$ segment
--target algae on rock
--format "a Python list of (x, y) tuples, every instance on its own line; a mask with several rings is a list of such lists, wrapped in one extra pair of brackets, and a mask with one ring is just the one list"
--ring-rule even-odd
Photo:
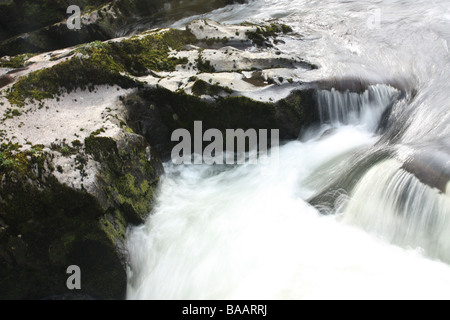
[(85, 190), (77, 190), (60, 183), (53, 175), (55, 169), (52, 165), (53, 153), (44, 151), (42, 146), (34, 146), (30, 151), (20, 151), (21, 146), (3, 143), (0, 155), (1, 164), (0, 169), (1, 185), (0, 192), (0, 267), (0, 297), (4, 299), (45, 298), (72, 294), (65, 285), (67, 277), (66, 270), (69, 265), (78, 265), (82, 271), (82, 290), (76, 293), (96, 298), (107, 299), (123, 299), (127, 282), (125, 270), (126, 260), (124, 244), (126, 227), (131, 223), (140, 224), (151, 209), (154, 189), (162, 170), (161, 163), (143, 138), (134, 134), (126, 133), (117, 140), (92, 136), (85, 143), (86, 153), (102, 163), (96, 189), (89, 192)]
[(171, 50), (181, 49), (185, 44), (194, 43), (196, 39), (189, 31), (169, 30), (161, 33), (157, 32), (151, 33), (142, 37), (135, 37), (119, 42), (95, 42), (75, 48), (75, 54), (67, 60), (59, 63), (52, 67), (32, 72), (18, 80), (8, 92), (7, 97), (12, 104), (24, 105), (27, 99), (39, 101), (52, 98), (65, 92), (69, 93), (78, 89), (92, 88), (96, 85), (119, 85), (124, 88), (138, 87), (140, 83), (129, 76), (140, 76), (148, 74), (152, 71), (173, 71), (178, 64), (185, 64), (187, 60), (168, 57)]
[[(182, 127), (193, 133), (195, 121), (202, 121), (204, 130), (212, 128), (218, 129), (224, 133), (228, 129), (280, 129), (280, 139), (291, 140), (297, 138), (302, 128), (319, 120), (319, 116), (315, 107), (314, 90), (295, 91), (288, 97), (275, 103), (256, 101), (246, 97), (217, 97), (213, 102), (180, 92), (173, 92), (169, 90), (158, 88), (160, 89), (148, 89), (127, 97), (124, 101), (129, 113), (129, 125), (136, 132), (143, 135), (155, 148), (161, 155), (163, 159), (167, 159), (174, 144), (171, 140), (171, 132)], [(204, 90), (212, 90), (203, 82), (199, 82)]]

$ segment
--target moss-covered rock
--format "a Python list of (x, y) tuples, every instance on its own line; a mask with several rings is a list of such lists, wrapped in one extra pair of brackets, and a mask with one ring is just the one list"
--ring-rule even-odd
[(78, 265), (82, 271), (82, 292), (93, 297), (111, 299), (123, 298), (126, 282), (126, 275), (122, 263), (118, 257), (115, 246), (98, 225), (103, 212), (93, 197), (83, 192), (77, 192), (49, 178), (45, 185), (26, 183), (27, 176), (8, 175), (4, 179), (0, 193), (3, 200), (0, 216), (7, 227), (0, 235), (0, 249), (3, 253), (0, 258), (0, 298), (5, 299), (29, 299), (44, 298), (54, 295), (70, 293), (66, 286), (66, 268), (71, 265)]
[(73, 56), (68, 60), (57, 64), (53, 67), (33, 72), (17, 81), (9, 91), (7, 97), (12, 104), (24, 105), (27, 99), (40, 101), (44, 99), (52, 98), (65, 92), (71, 92), (77, 89), (92, 89), (96, 85), (118, 85), (124, 88), (136, 87), (140, 85), (138, 81), (133, 79), (128, 75), (139, 76), (147, 74), (151, 71), (173, 71), (176, 65), (186, 63), (186, 60), (168, 57), (171, 49), (180, 49), (186, 44), (195, 42), (196, 38), (188, 31), (170, 30), (166, 32), (154, 32), (141, 37), (135, 37), (119, 42), (104, 43), (100, 41), (81, 46), (74, 51)]
[(27, 60), (31, 58), (35, 54), (21, 54), (13, 57), (4, 57), (0, 59), (0, 67), (5, 68), (21, 68), (25, 67), (30, 64), (32, 63), (27, 61)]
[(97, 195), (106, 211), (113, 208), (116, 215), (118, 210), (123, 217), (119, 219), (136, 224), (139, 224), (143, 222), (146, 216), (152, 209), (152, 202), (155, 189), (159, 181), (159, 177), (163, 170), (159, 158), (148, 144), (143, 137), (135, 134), (126, 133), (122, 136), (121, 140), (117, 141), (113, 138), (92, 136), (86, 139), (85, 144), (87, 153), (93, 156), (94, 159), (102, 165), (101, 173), (99, 177), (99, 190)]
[(77, 5), (84, 9), (89, 9), (89, 7), (96, 6), (110, 2), (107, 0), (22, 0), (18, 1), (2, 1), (0, 4), (0, 26), (3, 31), (0, 35), (0, 41), (12, 36), (44, 27), (66, 19), (66, 10), (71, 5)]
[(214, 67), (211, 65), (210, 61), (203, 59), (203, 56), (202, 58), (201, 54), (200, 52), (197, 61), (196, 59), (197, 65), (197, 69), (198, 67), (199, 72), (208, 73), (213, 73), (216, 71)]
[[(221, 130), (225, 135), (226, 129), (280, 129), (280, 139), (292, 140), (297, 138), (302, 128), (319, 120), (313, 90), (295, 91), (287, 98), (274, 103), (269, 103), (257, 101), (244, 97), (217, 97), (213, 102), (180, 92), (173, 92), (163, 89), (148, 89), (126, 98), (124, 102), (129, 112), (129, 124), (134, 131), (143, 135), (158, 151), (164, 159), (168, 158), (174, 145), (171, 141), (171, 134), (175, 129), (184, 128), (194, 133), (194, 121), (202, 121), (204, 130), (215, 128)], [(210, 90), (207, 83), (197, 82), (205, 90)]]
[[(26, 151), (21, 151), (21, 146), (14, 144), (2, 144), (0, 151), (0, 272), (0, 299), (29, 299), (59, 297), (68, 298), (79, 295), (101, 299), (124, 299), (126, 287), (126, 259), (124, 246), (126, 228), (131, 223), (140, 224), (150, 211), (153, 193), (162, 170), (160, 161), (143, 138), (134, 134), (125, 133), (117, 139), (94, 136), (86, 139), (85, 152), (101, 163), (95, 188), (91, 184), (89, 193), (86, 189), (78, 190), (60, 183), (54, 176), (53, 160), (54, 154), (44, 151), (42, 146), (34, 146)], [(67, 269), (71, 264), (81, 267), (82, 283), (81, 291), (72, 292), (66, 288)], [(78, 145), (78, 152), (83, 152)]]
[[(70, 293), (66, 286), (66, 268), (71, 265), (77, 265), (81, 267), (83, 280), (82, 292), (91, 296), (103, 298), (122, 298), (126, 282), (126, 277), (122, 262), (118, 257), (115, 245), (100, 228), (99, 219), (105, 214), (94, 197), (83, 191), (78, 191), (60, 184), (52, 175), (51, 156), (35, 148), (26, 152), (14, 151), (15, 147), (2, 145), (3, 160), (0, 169), (1, 182), (0, 195), (0, 219), (2, 223), (0, 236), (0, 298), (5, 299), (43, 298), (54, 295)], [(10, 163), (5, 166), (5, 159), (9, 159)]]
[[(133, 26), (132, 32), (148, 30), (157, 25), (165, 24), (169, 21), (174, 21), (190, 15), (207, 12), (234, 2), (243, 2), (231, 0), (198, 0), (194, 1), (164, 0), (70, 0), (23, 0), (19, 1), (8, 1), (0, 4), (0, 57), (4, 55), (15, 55), (27, 52), (45, 52), (98, 40), (102, 41), (117, 37), (119, 33), (123, 35), (129, 25)], [(69, 16), (66, 11), (70, 5), (78, 5), (82, 11), (83, 18), (81, 30), (69, 30), (64, 20)], [(139, 30), (139, 21), (145, 21)]]
[(269, 38), (276, 38), (279, 33), (287, 34), (293, 31), (291, 27), (287, 25), (283, 24), (277, 24), (273, 23), (267, 26), (260, 26), (256, 27), (256, 30), (248, 31), (247, 30), (246, 34), (251, 41), (258, 46), (262, 47), (263, 45), (270, 46), (272, 45), (269, 42)]
[(192, 93), (197, 96), (208, 95), (212, 96), (216, 96), (223, 92), (228, 93), (232, 93), (232, 89), (225, 87), (223, 87), (217, 84), (212, 84), (205, 82), (207, 81), (200, 80), (196, 80), (192, 88)]

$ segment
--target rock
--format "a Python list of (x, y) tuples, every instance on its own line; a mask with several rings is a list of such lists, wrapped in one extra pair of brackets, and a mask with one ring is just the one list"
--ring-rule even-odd
[(369, 154), (364, 153), (353, 156), (350, 158), (344, 157), (341, 164), (335, 164), (333, 170), (337, 167), (342, 168), (342, 174), (336, 176), (333, 180), (329, 182), (327, 186), (311, 197), (308, 201), (311, 205), (316, 207), (322, 214), (327, 215), (333, 212), (334, 209), (339, 206), (343, 196), (350, 195), (355, 186), (372, 167), (381, 162), (393, 156), (394, 151), (386, 148), (385, 149), (371, 150)]
[[(204, 131), (214, 128), (224, 131), (228, 129), (280, 129), (280, 139), (287, 140), (293, 140), (297, 139), (302, 127), (318, 120), (318, 115), (314, 107), (314, 94), (313, 90), (294, 91), (287, 98), (274, 103), (259, 102), (245, 97), (222, 97), (212, 102), (190, 95), (174, 93), (166, 89), (149, 89), (127, 97), (124, 102), (128, 110), (129, 118), (128, 122), (135, 132), (143, 135), (155, 148), (164, 160), (168, 159), (171, 151), (175, 144), (171, 140), (171, 133), (175, 130), (181, 128), (188, 129), (193, 135), (194, 129), (194, 121), (202, 120)], [(173, 117), (174, 113), (178, 117)]]
[[(1, 147), (1, 160), (0, 173), (2, 177), (0, 217), (3, 225), (8, 225), (0, 233), (0, 274), (5, 275), (0, 278), (0, 299), (43, 298), (50, 296), (72, 294), (65, 286), (67, 277), (66, 270), (69, 265), (79, 265), (82, 271), (82, 291), (77, 293), (100, 299), (124, 299), (126, 287), (126, 274), (125, 233), (128, 225), (142, 223), (151, 209), (153, 196), (162, 168), (159, 158), (143, 137), (128, 132), (120, 119), (120, 109), (110, 110), (122, 92), (112, 89), (115, 94), (110, 95), (110, 99), (99, 98), (90, 100), (89, 91), (83, 97), (84, 107), (69, 96), (53, 103), (46, 101), (47, 107), (34, 106), (33, 110), (3, 122), (9, 133)], [(7, 141), (14, 135), (23, 145)], [(102, 112), (108, 113), (109, 122), (102, 119)], [(24, 141), (33, 141), (32, 145), (27, 145)], [(44, 127), (34, 131), (37, 125)], [(79, 116), (86, 111), (86, 117)], [(24, 123), (20, 129), (18, 123)]]
[(0, 77), (0, 88), (1, 88), (14, 82), (14, 78), (8, 75), (3, 75), (1, 76)]
[(402, 146), (402, 151), (399, 152), (393, 148), (387, 148), (376, 150), (370, 150), (370, 153), (359, 155), (350, 160), (352, 164), (344, 174), (340, 175), (325, 188), (309, 199), (309, 203), (317, 207), (322, 213), (327, 214), (338, 205), (342, 205), (342, 203), (337, 203), (342, 195), (342, 191), (345, 190), (346, 194), (351, 194), (355, 186), (369, 170), (377, 164), (389, 159), (396, 158), (402, 165), (400, 170), (412, 174), (422, 183), (433, 189), (437, 189), (442, 194), (450, 195), (450, 158), (449, 154), (442, 150), (446, 150), (446, 143), (442, 141), (442, 144), (431, 144), (415, 150), (410, 149), (406, 146)]
[(66, 9), (71, 5), (77, 5), (88, 11), (90, 6), (92, 8), (110, 2), (106, 0), (76, 0), (72, 1), (62, 0), (31, 0), (13, 1), (5, 0), (0, 3), (0, 20), (1, 25), (0, 42), (18, 34), (28, 32), (42, 28), (61, 21), (66, 18)]
[[(233, 0), (207, 0), (187, 1), (173, 0), (169, 1), (155, 0), (120, 0), (116, 1), (98, 0), (77, 0), (73, 1), (41, 0), (25, 0), (23, 1), (9, 1), (0, 4), (0, 19), (3, 31), (0, 35), (0, 57), (6, 55), (17, 55), (23, 53), (34, 53), (50, 51), (96, 40), (102, 41), (137, 32), (147, 30), (157, 25), (180, 19), (187, 16), (207, 12), (234, 2)], [(64, 19), (70, 16), (65, 12), (70, 5), (77, 5), (82, 9), (81, 30), (69, 30)]]
[[(25, 163), (20, 167), (10, 167), (9, 175), (16, 175), (16, 180), (7, 180), (0, 192), (3, 196), (9, 194), (13, 197), (5, 197), (5, 203), (0, 211), (0, 215), (9, 226), (5, 234), (0, 233), (0, 242), (3, 253), (0, 257), (0, 274), (7, 275), (0, 280), (0, 298), (41, 298), (51, 295), (69, 292), (65, 286), (66, 275), (65, 270), (69, 265), (79, 265), (82, 271), (83, 281), (82, 292), (97, 298), (108, 299), (123, 298), (126, 286), (124, 244), (126, 228), (129, 222), (140, 223), (151, 208), (152, 192), (160, 172), (145, 160), (147, 145), (140, 139), (139, 143), (129, 143), (134, 152), (119, 154), (119, 149), (115, 146), (121, 142), (100, 143), (102, 148), (99, 157), (106, 156), (108, 159), (98, 171), (95, 175), (95, 184), (78, 189), (60, 183), (54, 176), (51, 171), (47, 172), (42, 161), (51, 162), (52, 155), (44, 154), (39, 159), (37, 175), (30, 170), (31, 164)], [(4, 240), (8, 239), (9, 234), (21, 234), (20, 238), (10, 236), (6, 246)], [(16, 159), (24, 159), (21, 153), (15, 155)], [(31, 178), (32, 183), (27, 182)]]
[(448, 188), (450, 180), (450, 155), (443, 150), (447, 149), (440, 146), (434, 146), (428, 145), (419, 152), (416, 152), (407, 159), (403, 164), (402, 169), (414, 175), (423, 183), (431, 187), (437, 189), (444, 194), (449, 193), (449, 189)]

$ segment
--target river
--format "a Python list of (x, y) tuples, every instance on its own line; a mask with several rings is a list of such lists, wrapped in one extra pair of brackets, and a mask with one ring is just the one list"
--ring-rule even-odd
[(355, 1), (255, 0), (179, 21), (172, 26), (180, 27), (195, 18), (208, 18), (224, 23), (257, 22), (276, 19), (291, 26), (303, 39), (281, 44), (283, 51), (298, 52), (321, 67), (311, 77), (341, 79), (360, 78), (376, 84), (359, 94), (325, 89), (317, 93), (321, 118), (320, 126), (303, 132), (298, 140), (284, 144), (279, 148), (277, 165), (267, 164), (228, 166), (191, 165), (179, 167), (167, 162), (154, 209), (146, 224), (132, 229), (128, 232), (129, 265), (127, 299), (450, 299), (450, 293), (450, 79), (450, 7), (447, 0), (425, 1), (384, 0), (376, 1)]

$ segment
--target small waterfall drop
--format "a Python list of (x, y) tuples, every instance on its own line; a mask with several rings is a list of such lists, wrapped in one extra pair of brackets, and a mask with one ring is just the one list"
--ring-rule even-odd
[[(292, 43), (289, 33), (276, 45), (280, 50), (297, 55), (322, 67), (310, 73), (291, 71), (306, 83), (333, 78), (367, 78), (378, 85), (369, 86), (364, 92), (329, 90), (318, 90), (316, 98), (321, 122), (320, 127), (306, 131), (301, 141), (294, 141), (280, 147), (279, 167), (275, 169), (264, 165), (228, 167), (224, 166), (174, 166), (167, 164), (154, 210), (145, 225), (130, 229), (128, 236), (128, 249), (130, 253), (128, 299), (446, 299), (450, 297), (450, 182), (440, 181), (438, 190), (429, 186), (412, 172), (404, 169), (405, 162), (394, 153), (405, 144), (416, 150), (428, 145), (425, 159), (433, 158), (441, 145), (448, 154), (448, 144), (440, 144), (435, 141), (449, 141), (449, 78), (450, 8), (447, 0), (409, 2), (397, 0), (361, 1), (252, 0), (242, 5), (235, 5), (174, 23), (179, 28), (192, 19), (208, 18), (225, 23), (257, 22), (277, 20), (291, 26), (303, 39)], [(329, 209), (336, 215), (323, 216), (308, 200), (330, 188), (337, 181), (345, 181), (345, 190), (331, 190), (346, 200)], [(367, 28), (376, 13), (381, 13), (380, 25)], [(379, 151), (383, 156), (372, 161), (370, 156)], [(438, 168), (449, 163), (430, 160)], [(409, 97), (401, 103), (395, 102), (405, 94)]]
[(401, 169), (402, 163), (393, 159), (380, 163), (372, 168), (361, 180), (356, 186), (343, 213), (343, 221), (362, 228), (382, 238), (386, 241), (408, 248), (422, 248), (425, 254), (433, 258), (437, 258), (450, 263), (450, 197), (437, 189), (432, 188), (422, 183), (413, 175)]
[(372, 85), (362, 93), (346, 91), (347, 92), (341, 92), (334, 89), (330, 90), (318, 90), (317, 97), (320, 119), (323, 124), (329, 124), (333, 127), (338, 127), (344, 125), (362, 125), (367, 127), (368, 131), (375, 132), (385, 111), (392, 106), (394, 102), (399, 96), (399, 91), (389, 86), (383, 85)]

